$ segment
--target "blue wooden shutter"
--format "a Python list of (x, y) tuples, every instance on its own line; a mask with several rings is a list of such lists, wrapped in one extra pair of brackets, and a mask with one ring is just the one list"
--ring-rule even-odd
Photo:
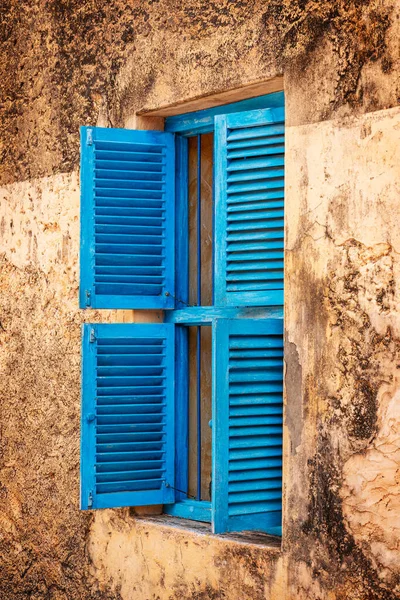
[(83, 378), (81, 440), (81, 508), (89, 509), (169, 503), (174, 501), (174, 350), (174, 326), (169, 324), (104, 324), (98, 325), (84, 324), (83, 329)]
[(276, 108), (215, 116), (215, 305), (224, 306), (278, 305), (283, 303), (284, 194), (284, 108)]
[(163, 132), (81, 127), (81, 247), (80, 308), (165, 309), (174, 307), (174, 207), (175, 155), (173, 134)]
[(282, 496), (282, 427), (283, 357), (283, 319), (250, 320), (244, 319), (218, 319), (214, 325), (213, 338), (213, 473), (212, 487), (213, 519), (215, 533), (244, 530), (260, 530), (276, 534), (280, 532)]

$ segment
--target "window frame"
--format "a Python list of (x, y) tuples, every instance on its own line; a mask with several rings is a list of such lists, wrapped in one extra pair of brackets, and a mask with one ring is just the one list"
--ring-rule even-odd
[[(170, 494), (165, 500), (174, 504), (165, 505), (164, 512), (188, 519), (213, 522), (216, 514), (217, 494), (211, 502), (191, 500), (187, 498), (188, 480), (188, 383), (189, 379), (188, 360), (188, 325), (211, 326), (214, 334), (217, 323), (236, 318), (244, 323), (246, 319), (267, 320), (272, 317), (283, 319), (283, 303), (273, 305), (271, 298), (266, 298), (264, 306), (215, 306), (215, 295), (212, 306), (188, 306), (189, 277), (188, 226), (189, 205), (188, 200), (188, 138), (199, 134), (214, 133), (218, 115), (223, 119), (231, 113), (262, 112), (262, 109), (272, 109), (284, 106), (283, 91), (272, 94), (166, 119), (165, 132), (175, 142), (171, 157), (176, 159), (176, 167), (171, 179), (171, 191), (176, 183), (176, 191), (169, 194), (175, 212), (170, 219), (173, 230), (175, 224), (177, 235), (168, 238), (169, 246), (171, 250), (171, 269), (176, 277), (174, 289), (166, 289), (163, 295), (166, 305), (157, 307), (165, 310), (163, 320), (176, 330), (175, 363), (172, 368), (171, 377), (176, 383), (174, 398), (174, 406), (171, 412), (176, 417), (175, 454), (173, 460), (176, 476), (173, 485), (166, 481)], [(93, 207), (85, 204), (85, 185), (82, 185), (82, 223), (85, 227), (85, 214), (92, 218)], [(107, 130), (106, 134), (112, 139), (127, 135), (125, 130)], [(94, 425), (93, 413), (88, 414), (83, 404), (82, 419)], [(86, 293), (81, 301), (81, 308), (87, 308), (91, 303)], [(138, 306), (135, 299), (134, 306), (128, 301), (129, 308), (151, 309), (146, 300), (146, 307)], [(111, 300), (119, 297), (116, 291), (111, 297), (109, 305), (95, 305), (99, 308), (111, 307)], [(218, 184), (214, 176), (213, 209), (215, 224), (215, 188)], [(215, 411), (216, 395), (213, 389), (213, 417), (219, 413)], [(114, 308), (128, 308), (125, 302), (115, 304)], [(92, 132), (85, 140), (89, 146), (92, 139)], [(90, 493), (86, 509), (92, 506)], [(84, 280), (81, 275), (81, 287), (85, 291)], [(81, 261), (84, 256), (82, 249), (85, 245), (81, 245)], [(116, 327), (113, 323), (101, 327)], [(215, 349), (215, 338), (213, 333), (213, 352)], [(215, 452), (214, 437), (211, 452)], [(83, 356), (85, 362), (88, 353), (84, 351)], [(151, 504), (145, 499), (142, 504)], [(92, 129), (84, 128), (83, 133)], [(212, 374), (213, 380), (215, 372), (213, 367)], [(215, 228), (213, 244), (215, 247)], [(133, 327), (142, 327), (135, 323)], [(134, 130), (134, 137), (139, 130)], [(212, 269), (214, 277), (214, 263)]]
[[(221, 318), (228, 319), (241, 318), (266, 319), (283, 317), (283, 305), (244, 307), (188, 307), (189, 259), (187, 250), (188, 236), (188, 138), (201, 134), (214, 133), (215, 127), (215, 116), (248, 111), (284, 107), (284, 92), (282, 91), (216, 107), (165, 118), (164, 131), (174, 133), (176, 142), (175, 217), (176, 240), (175, 245), (175, 308), (164, 312), (164, 322), (176, 324), (176, 362), (175, 373), (176, 379), (175, 416), (176, 420), (175, 461), (175, 503), (164, 506), (164, 513), (181, 518), (200, 521), (212, 522), (212, 503), (188, 498), (184, 490), (188, 488), (188, 416), (187, 412), (188, 382), (188, 341), (185, 326), (196, 325), (202, 326), (206, 325), (211, 326), (214, 332), (216, 319)], [(215, 181), (213, 177), (213, 198), (215, 198)], [(213, 212), (213, 221), (215, 216), (215, 206)]]

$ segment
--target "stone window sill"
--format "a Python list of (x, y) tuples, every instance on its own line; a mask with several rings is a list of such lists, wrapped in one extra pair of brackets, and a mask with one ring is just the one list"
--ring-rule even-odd
[(135, 519), (143, 523), (156, 524), (162, 527), (178, 529), (182, 531), (186, 531), (193, 534), (209, 536), (248, 546), (253, 546), (262, 547), (278, 554), (281, 550), (281, 538), (276, 536), (269, 535), (261, 532), (238, 532), (226, 534), (212, 534), (211, 527), (209, 523), (194, 521), (162, 514), (155, 516), (141, 516), (135, 515)]

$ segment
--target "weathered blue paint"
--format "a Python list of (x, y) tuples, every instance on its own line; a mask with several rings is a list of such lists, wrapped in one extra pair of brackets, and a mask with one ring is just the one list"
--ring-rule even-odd
[(82, 509), (91, 509), (93, 506), (93, 496), (95, 489), (95, 466), (94, 462), (95, 450), (95, 438), (96, 422), (93, 417), (96, 415), (96, 381), (95, 377), (96, 369), (96, 341), (90, 342), (94, 334), (94, 328), (89, 325), (82, 325), (82, 362), (81, 385), (81, 419), (80, 452), (80, 505)]
[(188, 137), (202, 133), (210, 133), (214, 131), (214, 120), (217, 115), (226, 114), (270, 108), (280, 107), (284, 106), (284, 92), (274, 93), (256, 97), (233, 103), (223, 105), (212, 108), (165, 118), (165, 131), (177, 133)]
[(216, 116), (215, 121), (215, 204), (216, 208), (215, 223), (215, 305), (221, 306), (283, 305), (284, 195), (284, 147), (283, 143), (284, 125), (284, 108), (276, 108)]
[[(238, 114), (231, 117), (231, 123), (241, 129), (243, 139), (235, 139), (230, 142), (230, 159), (239, 162), (238, 172), (245, 171), (250, 161), (253, 170), (273, 170), (278, 177), (283, 177), (283, 161), (281, 156), (284, 140), (283, 124), (268, 124), (271, 118), (276, 120), (283, 119), (283, 94), (276, 94), (274, 106), (281, 109), (270, 113), (265, 126), (265, 113), (262, 109), (272, 104), (263, 104), (264, 100), (260, 98), (260, 103), (245, 108), (258, 108), (250, 114)], [(260, 307), (246, 306), (253, 303), (251, 295), (244, 296), (237, 306), (224, 303), (218, 305), (216, 299), (213, 307), (189, 307), (187, 296), (177, 295), (177, 300), (184, 299), (179, 305), (180, 309), (165, 314), (165, 321), (187, 325), (215, 325), (217, 319), (264, 319), (282, 317), (283, 290), (264, 290)], [(237, 104), (227, 107), (219, 107), (211, 111), (204, 111), (166, 120), (167, 129), (179, 132), (186, 136), (214, 130), (214, 117), (219, 114), (237, 113), (241, 107)], [(258, 197), (256, 207), (259, 218), (265, 220), (271, 217), (271, 213), (281, 211), (280, 216), (283, 217), (283, 192), (278, 188), (272, 186), (272, 192), (268, 192), (265, 199)], [(218, 196), (214, 203), (213, 220), (213, 229), (217, 247), (213, 249), (213, 263), (218, 269), (220, 265), (217, 253), (219, 241), (226, 242), (226, 232), (221, 225), (217, 204)], [(214, 190), (218, 188), (222, 177), (226, 177), (228, 172), (228, 161), (221, 161), (221, 153), (215, 152), (213, 184)], [(202, 520), (201, 511), (194, 502), (188, 515), (187, 505), (180, 510), (181, 501), (172, 508), (168, 507), (168, 512), (188, 518)], [(180, 230), (181, 238), (181, 249), (188, 248), (187, 225)], [(242, 528), (248, 527), (248, 519), (252, 520), (253, 516), (238, 515), (235, 521), (237, 527), (242, 521)], [(254, 121), (258, 122), (258, 131), (260, 135), (249, 148), (248, 138), (254, 135)], [(217, 136), (222, 134), (220, 145), (226, 143), (226, 133), (216, 128), (215, 133), (215, 146), (217, 146)], [(271, 262), (275, 263), (282, 262), (277, 248)], [(270, 533), (279, 533), (281, 527), (269, 525), (268, 529)], [(274, 249), (266, 236), (267, 252), (273, 253)], [(213, 480), (218, 475), (218, 468), (214, 461), (213, 466)], [(255, 189), (253, 194), (263, 195), (263, 189)], [(186, 171), (182, 170), (177, 179), (182, 181)], [(214, 342), (214, 365), (217, 360), (216, 347)], [(181, 272), (177, 267), (177, 282), (181, 279)], [(226, 524), (217, 525), (217, 529), (223, 531)], [(216, 491), (215, 503), (222, 502)], [(177, 201), (177, 212), (184, 207)], [(213, 271), (213, 294), (214, 287), (216, 267)], [(213, 407), (213, 415), (218, 410), (216, 404)], [(260, 188), (255, 178), (254, 187)], [(220, 361), (222, 352), (218, 351), (218, 356)], [(223, 515), (222, 509), (216, 514)], [(269, 138), (265, 139), (265, 133), (269, 134)], [(187, 197), (183, 204), (187, 207)], [(281, 267), (282, 263), (273, 265)], [(187, 179), (184, 184), (187, 190)], [(187, 490), (186, 486), (179, 489)], [(246, 190), (240, 192), (245, 195)], [(187, 282), (184, 275), (183, 280)], [(214, 372), (213, 381), (215, 385)]]
[[(176, 355), (175, 374), (176, 378), (175, 407), (176, 429), (177, 433), (176, 440), (175, 462), (176, 468), (176, 483), (175, 498), (177, 502), (187, 497), (188, 481), (188, 375), (188, 332), (186, 327), (176, 326)], [(187, 307), (189, 288), (188, 283), (189, 273), (188, 234), (188, 139), (176, 135), (176, 253), (175, 270), (176, 292), (175, 305), (177, 309)], [(176, 311), (169, 311), (163, 314), (177, 313)]]
[(254, 307), (223, 307), (207, 306), (205, 307), (190, 307), (183, 309), (168, 312), (164, 316), (164, 322), (169, 323), (173, 323), (185, 325), (211, 325), (215, 319), (225, 318), (262, 319), (273, 317), (280, 317), (282, 314), (282, 306)]
[(175, 325), (176, 352), (175, 371), (176, 382), (175, 389), (175, 405), (176, 441), (175, 459), (176, 471), (176, 479), (175, 501), (183, 500), (187, 498), (188, 484), (188, 458), (189, 410), (189, 376), (188, 353), (188, 331), (187, 327)]
[(175, 182), (176, 196), (175, 206), (176, 222), (175, 279), (175, 310), (188, 307), (189, 289), (189, 263), (188, 240), (189, 216), (188, 191), (188, 140), (180, 136), (175, 136), (176, 152), (176, 178)]
[(211, 263), (212, 293), (212, 305), (215, 305), (215, 162), (213, 159), (212, 170), (212, 196), (211, 200), (212, 204), (212, 258)]
[(172, 516), (203, 522), (211, 522), (211, 503), (203, 500), (199, 501), (191, 499), (186, 499), (179, 502), (164, 507), (164, 512)]
[(81, 196), (80, 213), (80, 277), (79, 300), (80, 308), (84, 308), (92, 306), (93, 299), (91, 297), (94, 292), (94, 274), (95, 270), (94, 253), (94, 240), (95, 218), (94, 197), (92, 179), (92, 175), (94, 171), (93, 134), (93, 128), (87, 127), (80, 127), (80, 192)]
[(244, 530), (258, 530), (278, 534), (282, 516), (282, 452), (283, 370), (283, 319), (254, 320), (222, 319), (214, 321), (213, 330), (213, 403), (212, 452), (213, 470), (212, 493), (212, 520), (214, 533)]
[[(196, 368), (196, 414), (197, 436), (197, 479), (196, 500), (201, 501), (201, 485), (202, 481), (201, 464), (202, 435), (201, 418), (201, 328), (197, 326)], [(202, 261), (201, 260), (202, 251), (201, 234), (202, 227), (201, 212), (202, 208), (201, 197), (201, 135), (197, 135), (197, 305), (201, 307), (201, 287), (202, 283), (201, 270)]]
[(228, 429), (229, 407), (227, 403), (229, 399), (228, 374), (229, 366), (229, 359), (227, 343), (230, 320), (221, 319), (213, 322), (212, 339), (212, 414), (213, 418), (212, 435), (212, 486), (211, 490), (212, 506), (212, 533), (223, 533), (228, 531), (228, 503), (227, 499), (228, 481), (228, 447), (229, 441), (227, 433)]
[(83, 373), (81, 459), (81, 509), (104, 508), (169, 503), (174, 501), (175, 476), (175, 408), (174, 404), (175, 386), (175, 326), (166, 324), (84, 324), (83, 329)]
[(81, 129), (81, 251), (80, 308), (135, 309), (168, 309), (174, 307), (175, 288), (174, 284), (175, 186), (175, 147), (173, 134), (163, 132), (85, 127)]

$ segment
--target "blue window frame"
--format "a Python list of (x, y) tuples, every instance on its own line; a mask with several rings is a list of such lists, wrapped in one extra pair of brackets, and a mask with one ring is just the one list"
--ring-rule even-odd
[[(143, 334), (140, 325), (85, 325), (83, 341), (83, 391), (81, 468), (82, 508), (163, 503), (168, 514), (212, 523), (214, 532), (258, 529), (280, 534), (282, 465), (283, 305), (283, 181), (284, 133), (283, 92), (166, 119), (164, 132), (134, 132), (86, 128), (82, 129), (81, 305), (102, 308), (165, 308), (164, 326), (174, 330), (174, 346), (169, 343), (161, 365), (163, 381), (147, 362), (148, 354), (129, 356), (122, 351)], [(214, 303), (208, 306), (189, 306), (188, 297), (188, 138), (205, 133), (214, 133), (214, 264), (213, 273)], [(188, 326), (212, 326), (213, 346), (212, 381), (212, 502), (188, 498)], [(96, 326), (106, 338), (108, 327), (119, 327), (120, 337), (127, 338), (118, 357), (106, 355), (111, 363), (94, 365), (92, 333), (96, 340)], [(149, 405), (154, 410), (153, 393), (163, 404), (161, 424), (155, 432), (153, 413), (141, 420), (140, 413)], [(96, 386), (105, 386), (110, 420), (104, 420), (104, 409), (92, 405)], [(102, 439), (109, 441), (118, 460), (103, 465)], [(143, 388), (146, 367), (164, 391), (150, 386)], [(160, 463), (154, 453), (162, 449), (164, 463)], [(118, 497), (111, 494), (112, 485), (118, 484)], [(93, 139), (102, 141), (93, 152)], [(172, 384), (175, 391), (172, 405), (170, 398)], [(110, 386), (100, 378), (109, 375)], [(161, 159), (155, 154), (162, 146)], [(165, 335), (161, 328), (156, 336)]]
[[(165, 314), (165, 321), (183, 325), (181, 336), (184, 341), (184, 326), (195, 325), (212, 325), (215, 339), (219, 324), (229, 320), (232, 324), (243, 319), (251, 326), (250, 318), (262, 326), (283, 317), (283, 136), (284, 132), (283, 93), (277, 93), (265, 97), (186, 115), (166, 119), (165, 130), (177, 134), (177, 180), (176, 230), (180, 232), (177, 242), (177, 262), (176, 283), (180, 292), (174, 310)], [(215, 133), (215, 252), (222, 269), (215, 270), (214, 279), (215, 288), (214, 305), (210, 307), (187, 307), (188, 265), (187, 240), (188, 222), (187, 205), (187, 138), (201, 133)], [(239, 236), (256, 237), (258, 228), (272, 234), (261, 249), (250, 240), (246, 249), (254, 270), (246, 270), (239, 254), (237, 264), (245, 272), (252, 276), (259, 271), (269, 272), (270, 277), (258, 285), (250, 283), (249, 288), (263, 288), (258, 290), (247, 290), (247, 295), (235, 293), (235, 298), (226, 302), (226, 255), (222, 261), (220, 255), (230, 241), (227, 237), (227, 165), (240, 161), (239, 168), (244, 181), (263, 168), (269, 177), (266, 182), (273, 184), (266, 190), (264, 178), (260, 180), (237, 207), (236, 215), (243, 215), (245, 206), (247, 210), (246, 226), (239, 231)], [(228, 514), (228, 505), (224, 509), (228, 520), (221, 519), (221, 497), (227, 490), (217, 489), (216, 478), (217, 466), (221, 463), (213, 430), (213, 490), (211, 503), (187, 498), (181, 491), (176, 492), (176, 502), (165, 509), (172, 515), (213, 522), (214, 531), (226, 531), (233, 527)], [(178, 390), (176, 417), (182, 419), (178, 431), (187, 431), (187, 366), (187, 360), (177, 372)], [(187, 435), (179, 435), (177, 441), (176, 464), (179, 490), (187, 490)], [(271, 406), (271, 416), (264, 405), (264, 416), (251, 415), (251, 424), (258, 418), (261, 426), (253, 431), (263, 431), (268, 426), (263, 424), (267, 419), (275, 421), (270, 428), (281, 438), (282, 401), (278, 398), (277, 405)], [(213, 382), (213, 416), (218, 414), (218, 397), (223, 404), (219, 379), (216, 373), (217, 355), (214, 354)], [(266, 480), (272, 490), (260, 490), (261, 497), (282, 493), (276, 477)], [(280, 511), (273, 510), (273, 520), (263, 527), (272, 533), (279, 533)], [(282, 388), (282, 364), (278, 365), (266, 375), (281, 378), (277, 385)], [(280, 466), (272, 471), (276, 474), (281, 469), (281, 449), (279, 445), (270, 452), (280, 452), (271, 462)], [(227, 130), (236, 134), (236, 139), (228, 141)], [(187, 342), (182, 341), (182, 352), (187, 357)], [(254, 162), (245, 170), (244, 159)], [(252, 527), (259, 527), (260, 519), (256, 517)], [(230, 482), (231, 487), (240, 488), (241, 483)], [(242, 487), (251, 487), (251, 483), (243, 481)], [(275, 499), (272, 506), (276, 509), (280, 501)], [(250, 529), (252, 516), (245, 526)], [(245, 154), (251, 144), (250, 157)], [(254, 407), (248, 406), (249, 411), (254, 413)], [(230, 444), (225, 435), (224, 445)], [(255, 435), (255, 444), (261, 439)], [(245, 522), (243, 517), (235, 522)], [(214, 338), (214, 350), (218, 344)], [(275, 399), (283, 392), (275, 393)], [(256, 502), (250, 511), (257, 508)], [(257, 229), (251, 226), (257, 222)], [(221, 345), (219, 354), (223, 356)]]

